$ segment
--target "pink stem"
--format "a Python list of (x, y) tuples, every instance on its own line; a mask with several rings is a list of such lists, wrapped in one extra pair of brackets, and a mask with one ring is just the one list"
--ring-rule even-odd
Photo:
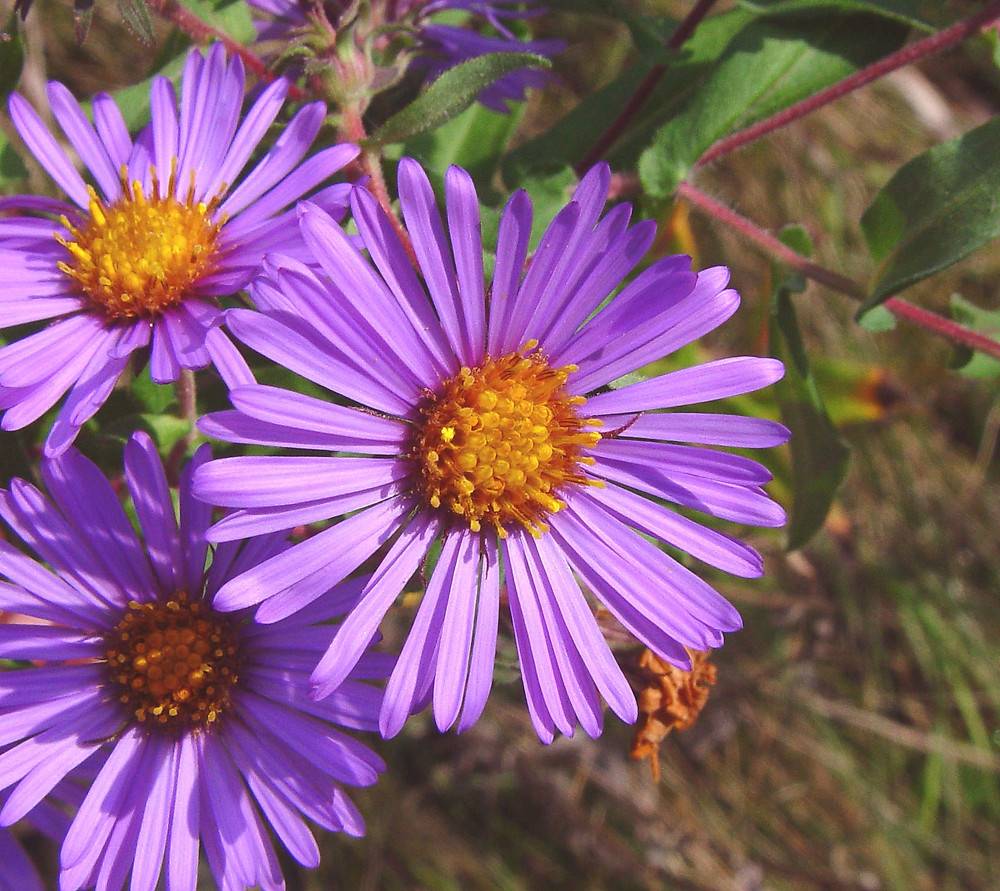
[[(683, 183), (678, 187), (677, 194), (708, 215), (736, 231), (799, 273), (832, 289), (860, 301), (867, 299), (867, 292), (860, 283), (810, 261), (752, 222), (690, 184)], [(951, 341), (1000, 359), (1000, 343), (942, 316), (914, 305), (898, 297), (891, 297), (884, 304), (894, 315)]]
[[(232, 55), (239, 56), (248, 70), (263, 80), (272, 81), (276, 76), (261, 58), (222, 31), (205, 22), (194, 13), (174, 0), (147, 0), (149, 7), (160, 16), (173, 24), (199, 44), (215, 41), (221, 42)], [(300, 101), (306, 95), (295, 84), (289, 87), (289, 97)]]
[(348, 141), (357, 143), (363, 148), (358, 163), (361, 169), (369, 178), (368, 189), (375, 197), (388, 217), (412, 264), (417, 267), (416, 257), (408, 233), (394, 210), (385, 178), (380, 154), (375, 150), (365, 148), (367, 134), (361, 113), (356, 107), (347, 107), (341, 110), (341, 134)]
[[(581, 175), (595, 163), (603, 158), (608, 149), (616, 142), (632, 119), (644, 105), (666, 71), (666, 65), (658, 64), (653, 66), (636, 89), (623, 110), (601, 135), (587, 154), (576, 166), (576, 172)], [(680, 23), (667, 43), (667, 49), (674, 51), (678, 50), (690, 36), (717, 0), (698, 0), (688, 14)]]
[(696, 162), (695, 167), (701, 167), (802, 117), (898, 69), (958, 44), (1000, 19), (1000, 0), (995, 0), (979, 12), (935, 34), (910, 44), (831, 86), (743, 130), (717, 141)]

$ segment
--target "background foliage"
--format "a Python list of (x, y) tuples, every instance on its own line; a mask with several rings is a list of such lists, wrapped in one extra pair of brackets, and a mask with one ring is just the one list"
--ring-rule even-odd
[[(699, 266), (729, 264), (745, 307), (730, 325), (696, 348), (697, 355), (770, 351), (786, 359), (790, 375), (753, 410), (784, 418), (797, 432), (790, 448), (774, 457), (777, 496), (792, 509), (789, 529), (747, 535), (768, 555), (769, 576), (760, 582), (718, 579), (747, 622), (716, 656), (720, 679), (697, 726), (665, 742), (661, 783), (627, 758), (630, 730), (611, 721), (603, 738), (539, 746), (521, 706), (512, 653), (483, 721), (463, 736), (439, 736), (426, 716), (412, 720), (400, 737), (379, 747), (391, 768), (380, 785), (357, 796), (371, 832), (363, 843), (327, 836), (322, 869), (308, 876), (286, 863), (290, 889), (669, 888), (718, 889), (990, 889), (1000, 886), (1000, 566), (999, 361), (950, 346), (875, 309), (855, 323), (856, 305), (751, 249), (731, 229), (696, 213), (674, 190), (686, 179), (780, 236), (794, 250), (860, 283), (866, 310), (907, 286), (907, 299), (994, 337), (1000, 335), (1000, 255), (988, 243), (1000, 233), (1000, 73), (995, 30), (866, 87), (695, 173), (698, 159), (713, 144), (984, 6), (946, 0), (754, 0), (720, 2), (678, 54), (664, 47), (689, 2), (550, 0), (540, 36), (569, 36), (570, 49), (556, 60), (553, 85), (507, 117), (470, 104), (473, 81), (457, 78), (398, 116), (368, 121), (389, 157), (412, 153), (440, 172), (452, 162), (472, 170), (483, 196), (497, 206), (516, 185), (529, 189), (540, 213), (535, 236), (566, 198), (577, 166), (653, 67), (667, 67), (631, 127), (607, 154), (622, 175), (616, 186), (663, 226), (654, 254), (687, 251)], [(135, 7), (98, 4), (86, 42), (78, 45), (72, 8), (55, 0), (39, 0), (19, 37), (3, 45), (0, 86), (37, 96), (46, 76), (65, 81), (80, 96), (117, 88), (131, 124), (144, 120), (145, 80), (156, 70), (176, 76), (187, 39), (158, 18), (137, 25)], [(169, 454), (188, 429), (175, 415), (174, 392), (139, 375), (83, 434), (79, 446), (113, 469), (128, 431), (144, 426)], [(0, 190), (44, 189), (43, 179), (14, 152), (8, 119), (0, 118)], [(23, 433), (2, 435), (1, 477), (31, 474), (45, 422)], [(243, 3), (185, 0), (185, 5), (238, 41), (253, 37)], [(486, 60), (472, 75), (489, 79), (511, 60)], [(201, 391), (202, 409), (224, 405), (222, 388)], [(689, 352), (646, 369), (650, 374), (695, 358)], [(393, 619), (400, 632), (409, 623), (404, 602)]]

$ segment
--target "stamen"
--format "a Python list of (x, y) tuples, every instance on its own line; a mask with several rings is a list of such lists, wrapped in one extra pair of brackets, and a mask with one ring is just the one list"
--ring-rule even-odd
[(522, 349), (497, 359), (488, 359), (475, 369), (464, 367), (443, 385), (438, 395), (428, 395), (410, 454), (419, 467), (419, 488), (430, 507), (447, 510), (466, 521), (472, 531), (479, 532), (485, 520), (504, 538), (510, 524), (519, 524), (537, 537), (547, 531), (546, 517), (566, 507), (557, 492), (567, 484), (591, 485), (579, 465), (590, 461), (581, 452), (596, 445), (602, 435), (583, 429), (597, 422), (581, 418), (575, 407), (587, 400), (565, 393), (565, 382), (576, 366), (551, 367), (537, 349), (537, 341), (528, 341)]
[(120, 689), (119, 698), (137, 722), (169, 730), (207, 728), (214, 724), (229, 706), (231, 690), (238, 681), (238, 637), (230, 619), (214, 612), (203, 602), (191, 599), (181, 591), (170, 600), (150, 603), (130, 602), (123, 618), (107, 636), (106, 659), (112, 683)]
[(152, 183), (148, 195), (138, 180), (128, 181), (122, 170), (122, 197), (113, 205), (106, 205), (94, 189), (89, 187), (89, 218), (78, 227), (65, 218), (60, 219), (71, 237), (56, 234), (56, 238), (68, 251), (70, 257), (58, 264), (60, 270), (74, 280), (93, 305), (112, 319), (153, 317), (182, 302), (198, 279), (212, 270), (217, 252), (217, 236), (225, 220), (213, 220), (218, 201), (195, 202), (193, 180), (185, 201), (178, 201), (174, 196), (176, 161), (172, 166), (165, 197), (161, 197), (156, 171), (152, 172)]

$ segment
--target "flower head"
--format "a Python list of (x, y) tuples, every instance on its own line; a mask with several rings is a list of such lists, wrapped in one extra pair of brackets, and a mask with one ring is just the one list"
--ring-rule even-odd
[(231, 578), (289, 547), (281, 534), (221, 545), (208, 560), (209, 508), (191, 498), (190, 474), (210, 457), (205, 446), (196, 454), (181, 480), (179, 525), (162, 465), (148, 437), (136, 433), (125, 449), (126, 480), (145, 542), (142, 546), (111, 486), (95, 466), (73, 449), (42, 464), (50, 499), (21, 479), (0, 495), (0, 517), (48, 566), (0, 541), (0, 607), (45, 623), (0, 625), (0, 653), (4, 658), (39, 661), (43, 664), (0, 673), (0, 699), (9, 747), (0, 756), (0, 783), (11, 790), (0, 812), (0, 825), (12, 825), (81, 764), (98, 764), (61, 847), (61, 888), (70, 891), (87, 886), (119, 888), (131, 869), (131, 888), (152, 891), (165, 869), (168, 888), (195, 889), (200, 847), (220, 888), (284, 887), (267, 825), (296, 860), (316, 867), (320, 855), (303, 817), (331, 830), (363, 834), (363, 820), (337, 784), (370, 785), (384, 767), (378, 757), (336, 727), (374, 730), (381, 694), (360, 679), (385, 675), (387, 664), (381, 657), (363, 656), (352, 678), (331, 698), (316, 704), (308, 696), (308, 674), (337, 631), (325, 621), (352, 605), (362, 583), (341, 585), (289, 620), (264, 627), (244, 613), (218, 612), (213, 601), (219, 588)]
[[(266, 87), (241, 122), (244, 85), (242, 63), (217, 45), (204, 57), (197, 51), (190, 53), (182, 76), (179, 114), (172, 84), (164, 77), (154, 78), (150, 92), (152, 121), (133, 141), (115, 101), (103, 93), (93, 99), (93, 124), (64, 86), (52, 82), (47, 89), (54, 117), (94, 180), (87, 183), (30, 105), (16, 93), (10, 99), (11, 119), (26, 144), (69, 201), (21, 195), (0, 200), (0, 259), (6, 272), (0, 282), (0, 328), (54, 319), (51, 325), (0, 349), (0, 409), (6, 409), (1, 428), (18, 429), (37, 419), (69, 392), (45, 445), (49, 455), (65, 449), (106, 399), (133, 352), (151, 343), (150, 371), (155, 382), (175, 381), (181, 370), (214, 364), (229, 384), (253, 382), (249, 369), (219, 326), (223, 317), (217, 300), (244, 288), (267, 250), (299, 252), (290, 205), (323, 184), (358, 152), (353, 145), (334, 146), (303, 160), (324, 119), (323, 103), (306, 104), (291, 120), (275, 144), (245, 176), (245, 168), (282, 106), (289, 84), (282, 79)], [(332, 184), (313, 194), (313, 199), (339, 217), (347, 202), (348, 186)]]
[(669, 663), (690, 667), (688, 651), (715, 648), (742, 623), (735, 609), (708, 584), (646, 536), (738, 576), (760, 576), (763, 562), (753, 549), (675, 511), (665, 502), (743, 524), (780, 526), (785, 514), (762, 490), (771, 475), (755, 461), (689, 443), (750, 448), (781, 444), (788, 431), (775, 422), (726, 414), (662, 411), (754, 391), (781, 378), (783, 366), (775, 359), (744, 357), (718, 360), (611, 389), (611, 383), (693, 341), (730, 318), (740, 302), (723, 267), (692, 273), (686, 256), (657, 260), (603, 305), (650, 248), (656, 227), (648, 221), (629, 227), (630, 207), (620, 204), (601, 219), (611, 177), (605, 165), (590, 170), (526, 264), (533, 215), (527, 194), (514, 194), (501, 217), (493, 278), (486, 289), (478, 199), (470, 175), (453, 166), (445, 178), (446, 223), (442, 223), (428, 179), (417, 163), (404, 159), (398, 172), (402, 210), (423, 281), (415, 273), (387, 218), (363, 189), (352, 192), (352, 211), (369, 257), (360, 254), (341, 227), (320, 210), (306, 205), (301, 214), (302, 234), (322, 270), (322, 276), (290, 258), (271, 258), (252, 290), (261, 312), (233, 310), (228, 323), (237, 338), (268, 357), (357, 404), (357, 408), (266, 386), (239, 387), (230, 392), (235, 410), (209, 415), (200, 422), (203, 432), (226, 440), (342, 453), (331, 457), (242, 457), (210, 462), (196, 471), (196, 497), (238, 509), (209, 532), (216, 541), (355, 512), (347, 519), (233, 579), (221, 588), (215, 604), (222, 610), (258, 606), (259, 621), (278, 621), (309, 602), (309, 580), (338, 580), (389, 545), (351, 614), (311, 677), (321, 698), (336, 689), (435, 540), (443, 545), (389, 685), (379, 721), (384, 734), (396, 733), (408, 714), (432, 697), (438, 727), (467, 727), (478, 718), (490, 689), (502, 583), (506, 589), (530, 715), (543, 741), (580, 724), (590, 734), (601, 732), (600, 694), (625, 721), (636, 720), (636, 701), (596, 622), (581, 582), (632, 635)]
[[(346, 27), (360, 29), (355, 41), (359, 46), (381, 48), (392, 44), (391, 35), (395, 32), (416, 34), (414, 70), (429, 80), (457, 64), (488, 53), (518, 52), (554, 56), (565, 48), (564, 42), (556, 39), (522, 40), (507, 26), (510, 20), (533, 18), (544, 12), (544, 7), (534, 1), (514, 0), (375, 0), (361, 17), (356, 5), (346, 0), (324, 0), (323, 12), (338, 34)], [(266, 41), (287, 41), (309, 30), (312, 4), (309, 0), (246, 0), (265, 17), (257, 22), (259, 39)], [(478, 98), (483, 104), (501, 112), (507, 112), (507, 102), (523, 100), (526, 88), (545, 85), (545, 72), (525, 69), (507, 75), (485, 89)], [(483, 34), (471, 27), (440, 23), (435, 16), (447, 11), (468, 13), (471, 25), (487, 24), (494, 34)], [(394, 77), (375, 78), (385, 85), (392, 84)]]

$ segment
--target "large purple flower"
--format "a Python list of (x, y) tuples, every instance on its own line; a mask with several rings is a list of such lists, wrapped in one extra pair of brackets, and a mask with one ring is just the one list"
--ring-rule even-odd
[[(0, 409), (6, 409), (1, 428), (18, 429), (37, 419), (70, 391), (47, 440), (46, 453), (58, 455), (105, 400), (132, 352), (151, 343), (150, 371), (155, 382), (175, 381), (183, 368), (199, 368), (213, 363), (229, 384), (253, 382), (248, 367), (218, 326), (223, 318), (216, 300), (244, 288), (267, 251), (300, 252), (291, 204), (320, 185), (358, 153), (350, 144), (328, 148), (302, 162), (325, 117), (325, 106), (318, 102), (304, 106), (285, 127), (275, 144), (244, 177), (243, 171), (280, 110), (289, 84), (281, 79), (268, 86), (240, 122), (245, 84), (242, 63), (216, 45), (206, 57), (192, 51), (183, 72), (179, 116), (171, 83), (164, 77), (154, 78), (150, 91), (152, 122), (132, 141), (116, 103), (103, 93), (93, 99), (93, 124), (63, 84), (50, 83), (48, 92), (54, 117), (97, 185), (89, 186), (29, 104), (17, 94), (10, 96), (10, 117), (25, 143), (70, 201), (21, 195), (0, 200), (0, 329), (53, 318), (59, 321), (0, 350)], [(347, 204), (348, 185), (324, 187), (312, 198), (338, 216)]]
[[(538, 2), (518, 0), (375, 0), (370, 4), (368, 30), (371, 35), (385, 37), (394, 26), (416, 30), (419, 56), (414, 66), (429, 80), (457, 64), (488, 53), (519, 52), (553, 56), (563, 51), (565, 43), (557, 39), (521, 40), (506, 24), (507, 20), (537, 17), (545, 11)], [(250, 5), (266, 16), (257, 24), (260, 40), (290, 41), (308, 26), (311, 3), (306, 0), (246, 0)], [(507, 102), (523, 100), (526, 88), (544, 86), (546, 73), (527, 69), (507, 75), (485, 89), (479, 97), (481, 103), (500, 112), (507, 112)], [(433, 17), (444, 11), (462, 11), (472, 15), (471, 24), (478, 22), (487, 24), (496, 32), (492, 35), (482, 34), (472, 28), (440, 23)], [(355, 15), (357, 11), (349, 0), (325, 0), (324, 9), (329, 21), (339, 30), (345, 11)]]
[[(0, 828), (0, 891), (45, 891), (45, 883), (14, 830)], [(27, 826), (40, 832), (56, 843), (61, 843), (69, 826), (70, 820), (62, 805), (78, 806), (82, 800), (80, 786), (68, 780), (58, 783), (52, 800), (47, 799), (39, 803), (22, 823), (22, 827)], [(0, 796), (0, 801), (5, 800), (6, 796)]]
[(104, 757), (61, 845), (61, 889), (120, 888), (131, 869), (133, 891), (153, 891), (163, 870), (170, 891), (194, 891), (201, 846), (220, 889), (284, 888), (268, 825), (298, 862), (316, 867), (320, 853), (303, 817), (329, 830), (363, 834), (363, 819), (338, 785), (371, 785), (383, 767), (380, 758), (335, 726), (374, 730), (382, 694), (361, 679), (386, 676), (387, 658), (366, 655), (336, 695), (318, 704), (309, 697), (308, 673), (329, 646), (335, 629), (325, 621), (353, 605), (363, 583), (355, 581), (330, 592), (288, 621), (264, 626), (247, 615), (217, 612), (213, 600), (222, 584), (289, 547), (281, 534), (219, 546), (209, 560), (206, 534), (212, 509), (191, 498), (190, 474), (211, 456), (203, 446), (186, 469), (179, 489), (179, 525), (162, 465), (149, 437), (136, 433), (125, 449), (126, 480), (146, 545), (141, 545), (112, 487), (95, 466), (73, 449), (41, 465), (51, 501), (28, 482), (15, 479), (0, 497), (0, 517), (48, 566), (0, 541), (0, 609), (44, 620), (46, 624), (0, 624), (0, 657), (43, 662), (42, 666), (0, 672), (0, 707), (6, 751), (0, 754), (0, 789), (11, 789), (0, 812), (0, 824), (8, 826), (20, 819), (81, 762)]
[(446, 228), (439, 215), (429, 180), (417, 163), (404, 158), (398, 169), (401, 206), (424, 283), (417, 276), (386, 217), (365, 190), (352, 192), (352, 212), (369, 256), (360, 254), (342, 228), (318, 208), (303, 206), (300, 229), (323, 273), (321, 277), (291, 258), (272, 258), (252, 290), (260, 312), (231, 310), (230, 331), (256, 351), (359, 405), (358, 409), (264, 385), (232, 389), (233, 410), (204, 417), (201, 430), (224, 440), (357, 454), (326, 457), (234, 457), (207, 463), (195, 473), (195, 497), (239, 509), (210, 530), (213, 541), (264, 532), (356, 511), (349, 518), (227, 582), (215, 601), (224, 610), (260, 605), (255, 616), (264, 623), (283, 620), (388, 544), (388, 550), (311, 678), (322, 698), (338, 687), (435, 541), (443, 544), (408, 638), (388, 684), (379, 724), (386, 736), (397, 732), (409, 713), (432, 696), (437, 725), (466, 728), (478, 718), (490, 690), (502, 580), (506, 586), (528, 707), (538, 734), (545, 742), (579, 724), (592, 736), (601, 730), (600, 694), (624, 721), (636, 719), (636, 703), (581, 589), (581, 582), (628, 631), (665, 660), (688, 667), (687, 650), (717, 647), (742, 621), (726, 599), (650, 538), (739, 576), (759, 576), (763, 565), (756, 551), (671, 509), (664, 501), (746, 525), (779, 526), (785, 513), (762, 491), (770, 473), (755, 461), (686, 443), (756, 448), (785, 442), (787, 430), (775, 422), (726, 414), (661, 411), (747, 393), (779, 380), (784, 367), (775, 359), (743, 357), (718, 360), (612, 389), (621, 377), (686, 345), (729, 319), (740, 302), (723, 267), (692, 273), (687, 256), (658, 260), (601, 307), (648, 251), (656, 229), (650, 221), (629, 227), (631, 207), (620, 204), (601, 219), (611, 176), (605, 164), (592, 169), (548, 228), (529, 264), (527, 258), (533, 211), (527, 194), (516, 192), (502, 213), (492, 284), (485, 288), (479, 205), (470, 175), (455, 166), (445, 175)]

